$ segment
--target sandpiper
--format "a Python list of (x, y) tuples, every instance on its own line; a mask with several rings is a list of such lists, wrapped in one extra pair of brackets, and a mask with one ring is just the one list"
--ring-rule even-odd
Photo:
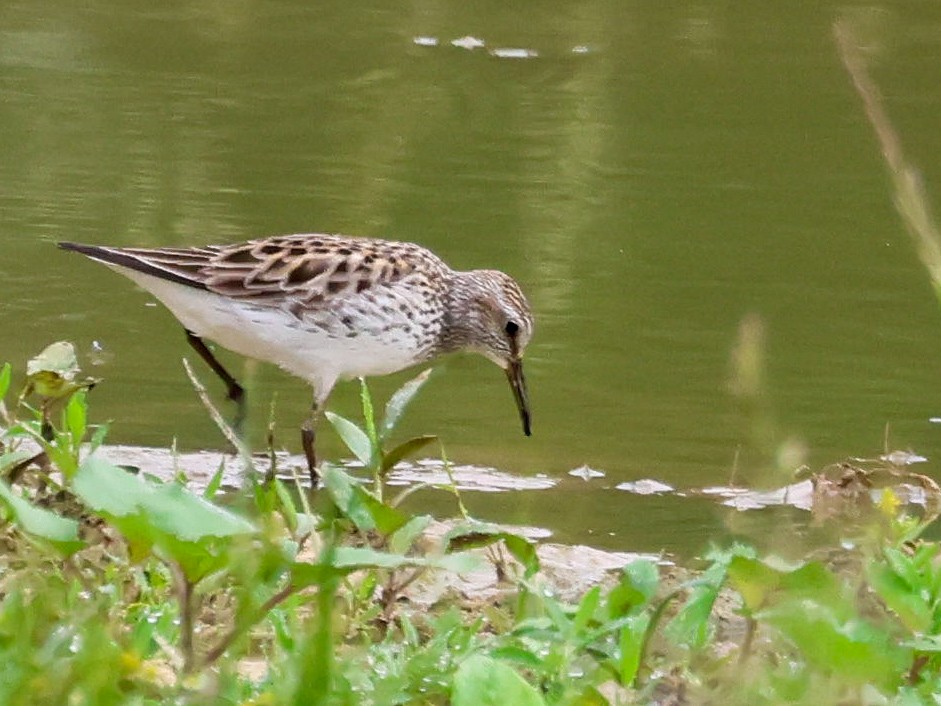
[(273, 363), (313, 385), (313, 410), (302, 426), (302, 445), (313, 485), (318, 478), (314, 439), (317, 419), (338, 380), (392, 373), (452, 351), (469, 350), (484, 355), (506, 371), (526, 436), (530, 435), (530, 411), (521, 358), (533, 332), (533, 318), (527, 301), (515, 279), (497, 270), (454, 271), (429, 250), (412, 243), (324, 234), (300, 234), (263, 238), (235, 244), (187, 248), (121, 248), (61, 242), (59, 247), (83, 254), (128, 277), (161, 301), (183, 325), (188, 341), (226, 385), (228, 398), (237, 403), (241, 419), (245, 405), (244, 390), (202, 341), (207, 338), (243, 356)]

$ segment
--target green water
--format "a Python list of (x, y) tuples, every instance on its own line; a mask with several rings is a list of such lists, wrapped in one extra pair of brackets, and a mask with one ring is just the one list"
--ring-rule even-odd
[[(738, 521), (704, 500), (635, 497), (612, 488), (623, 481), (654, 477), (682, 489), (727, 483), (737, 459), (737, 478), (765, 480), (775, 447), (788, 438), (811, 467), (881, 452), (888, 424), (890, 447), (916, 450), (932, 459), (923, 469), (937, 475), (941, 430), (928, 419), (941, 414), (941, 313), (894, 205), (876, 142), (836, 54), (830, 25), (842, 16), (857, 28), (908, 155), (921, 168), (929, 196), (941, 210), (941, 11), (936, 3), (674, 3), (597, 0), (579, 3), (419, 2), (310, 3), (302, 0), (168, 3), (43, 0), (6, 3), (0, 11), (0, 356), (19, 365), (49, 341), (68, 337), (86, 351), (98, 340), (107, 360), (90, 371), (106, 380), (92, 394), (95, 417), (113, 420), (113, 442), (212, 448), (222, 444), (184, 376), (179, 358), (190, 354), (172, 317), (116, 274), (53, 247), (55, 240), (150, 246), (235, 241), (265, 234), (322, 231), (407, 239), (429, 246), (456, 268), (497, 267), (516, 276), (530, 296), (538, 328), (527, 358), (535, 435), (523, 438), (503, 373), (481, 357), (444, 362), (408, 416), (402, 432), (441, 434), (451, 460), (562, 479), (556, 490), (467, 497), (470, 508), (482, 517), (551, 527), (559, 537), (626, 549), (700, 549), (707, 539), (740, 531)], [(227, 360), (249, 383), (257, 437), (275, 393), (281, 443), (297, 451), (296, 426), (310, 397), (305, 385), (271, 368)], [(766, 331), (766, 393), (756, 412), (729, 394), (730, 358), (741, 319), (760, 314)], [(337, 391), (332, 408), (355, 415), (357, 390), (351, 384)], [(585, 463), (608, 474), (591, 484), (565, 475)], [(504, 59), (487, 52), (494, 48), (527, 49), (539, 55)], [(372, 384), (381, 399), (408, 376), (403, 374)], [(439, 513), (453, 508), (440, 493), (419, 496)], [(449, 45), (468, 34), (488, 45), (473, 51)], [(339, 454), (339, 441), (324, 432), (324, 451)]]

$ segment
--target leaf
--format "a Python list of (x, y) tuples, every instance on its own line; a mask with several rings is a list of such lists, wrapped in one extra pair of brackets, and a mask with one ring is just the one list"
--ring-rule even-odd
[(844, 679), (856, 685), (873, 684), (884, 690), (899, 686), (905, 665), (911, 665), (911, 650), (893, 644), (891, 634), (857, 619), (845, 621), (839, 620), (832, 610), (809, 599), (785, 602), (756, 616), (763, 622), (774, 627), (794, 643), (808, 662), (819, 669), (838, 674)]
[(390, 398), (386, 406), (383, 421), (379, 433), (379, 438), (384, 441), (398, 424), (399, 420), (405, 409), (419, 390), (427, 381), (432, 370), (428, 368), (401, 386)]
[(76, 377), (80, 371), (73, 344), (66, 341), (59, 341), (48, 346), (38, 355), (28, 361), (26, 390), (27, 394), (34, 392), (44, 397), (55, 398), (66, 396), (79, 389), (93, 386), (98, 381), (90, 378), (76, 381)]
[(10, 363), (5, 363), (1, 369), (0, 367), (0, 401), (4, 398), (9, 389), (11, 381), (12, 371)]
[(367, 547), (336, 547), (326, 561), (314, 563), (300, 562), (294, 563), (292, 569), (292, 584), (298, 588), (321, 584), (329, 579), (366, 569), (432, 568), (452, 571), (456, 573), (466, 573), (478, 567), (480, 563), (476, 557), (468, 554), (454, 554), (437, 557), (412, 557), (375, 550)]
[(584, 631), (593, 618), (600, 603), (601, 591), (600, 586), (594, 586), (582, 597), (572, 622), (572, 630), (573, 634), (577, 635)]
[(384, 568), (391, 569), (405, 567), (421, 567), (441, 569), (458, 573), (466, 573), (475, 569), (480, 565), (480, 561), (472, 555), (465, 553), (446, 554), (438, 556), (414, 557), (383, 552), (366, 547), (338, 547), (335, 551), (334, 566), (356, 570), (363, 568)]
[(789, 571), (770, 566), (769, 562), (739, 555), (732, 558), (727, 569), (729, 582), (742, 596), (746, 609), (752, 613), (782, 601), (809, 598), (829, 607), (845, 619), (854, 613), (851, 602), (847, 600), (839, 580), (820, 562), (811, 562)]
[(493, 649), (490, 653), (492, 657), (500, 660), (513, 662), (528, 669), (541, 670), (544, 665), (544, 659), (537, 654), (517, 645), (507, 645)]
[(726, 576), (726, 565), (721, 559), (711, 566), (696, 580), (690, 584), (689, 598), (667, 626), (666, 632), (674, 641), (694, 647), (702, 647), (709, 637), (709, 616), (722, 584)]
[(72, 489), (92, 510), (106, 518), (128, 539), (136, 556), (141, 556), (155, 548), (163, 558), (171, 560), (180, 565), (189, 580), (194, 582), (226, 564), (226, 551), (234, 537), (253, 535), (258, 530), (247, 520), (215, 505), (174, 483), (158, 485), (149, 482), (95, 456), (89, 456), (73, 478)]
[(0, 455), (0, 476), (6, 476), (9, 469), (21, 463), (34, 457), (36, 454), (31, 451), (22, 449), (8, 452)]
[(66, 425), (70, 434), (73, 447), (78, 447), (85, 435), (86, 431), (87, 409), (86, 397), (84, 392), (79, 392), (70, 397), (65, 409)]
[(13, 492), (5, 482), (0, 481), (0, 500), (7, 508), (18, 528), (26, 535), (39, 540), (50, 545), (64, 555), (70, 555), (85, 545), (79, 538), (78, 531), (79, 526), (77, 521), (62, 517), (48, 510), (33, 505)]
[(648, 626), (649, 626), (650, 616), (647, 612), (626, 618), (626, 624), (622, 627), (619, 638), (619, 658), (617, 663), (618, 677), (621, 684), (625, 686), (631, 686), (635, 679), (640, 668)]
[(224, 475), (225, 465), (225, 461), (221, 460), (217, 469), (207, 484), (202, 494), (203, 497), (207, 500), (212, 500), (218, 492), (221, 487)]
[(325, 415), (349, 449), (363, 465), (369, 466), (372, 460), (372, 446), (366, 433), (351, 421), (327, 410)]
[(412, 438), (400, 444), (384, 455), (380, 467), (380, 473), (384, 474), (393, 469), (396, 464), (404, 458), (415, 453), (439, 438), (434, 435), (425, 435)]
[(873, 560), (867, 565), (867, 577), (873, 590), (898, 617), (911, 632), (924, 632), (929, 630), (932, 624), (933, 615), (932, 606), (925, 600), (930, 594), (927, 585), (921, 587), (917, 585), (913, 586), (887, 564)]
[(539, 692), (509, 666), (488, 656), (474, 655), (464, 661), (455, 673), (452, 700), (453, 706), (545, 706), (545, 702)]
[(502, 540), (512, 556), (523, 565), (526, 578), (536, 573), (540, 567), (538, 555), (534, 544), (520, 535), (506, 531), (494, 526), (481, 523), (471, 523), (457, 526), (445, 535), (445, 541), (446, 551), (485, 547)]
[(375, 414), (371, 396), (365, 378), (360, 377), (360, 396), (366, 434), (370, 442), (370, 446), (371, 450), (379, 450), (379, 439), (376, 427)]
[(391, 551), (398, 553), (405, 553), (411, 549), (415, 541), (424, 531), (432, 521), (432, 517), (428, 515), (420, 515), (412, 518), (404, 525), (393, 533), (389, 540), (389, 547)]
[(654, 563), (645, 559), (638, 559), (625, 566), (619, 583), (611, 589), (606, 599), (609, 618), (618, 618), (638, 607), (646, 604), (656, 592), (659, 581), (659, 571)]
[(407, 523), (408, 516), (396, 509), (383, 503), (368, 491), (355, 479), (335, 466), (327, 465), (322, 472), (322, 481), (331, 498), (341, 513), (356, 525), (362, 531), (376, 530), (385, 535), (391, 534)]

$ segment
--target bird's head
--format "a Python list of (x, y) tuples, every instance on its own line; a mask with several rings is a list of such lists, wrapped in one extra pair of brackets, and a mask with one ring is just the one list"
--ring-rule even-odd
[(461, 347), (484, 355), (505, 370), (522, 421), (524, 433), (528, 436), (531, 432), (529, 403), (522, 363), (524, 351), (533, 334), (533, 319), (531, 309), (517, 282), (505, 273), (494, 270), (476, 270), (460, 274), (466, 279), (459, 287), (464, 304), (455, 311), (452, 326), (459, 334)]

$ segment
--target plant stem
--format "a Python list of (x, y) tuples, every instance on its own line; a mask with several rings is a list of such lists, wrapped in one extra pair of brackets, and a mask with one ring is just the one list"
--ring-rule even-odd
[(261, 605), (253, 619), (234, 625), (213, 648), (208, 651), (200, 663), (200, 668), (205, 668), (211, 665), (221, 657), (236, 639), (245, 633), (267, 615), (271, 610), (296, 592), (296, 587), (290, 582)]

